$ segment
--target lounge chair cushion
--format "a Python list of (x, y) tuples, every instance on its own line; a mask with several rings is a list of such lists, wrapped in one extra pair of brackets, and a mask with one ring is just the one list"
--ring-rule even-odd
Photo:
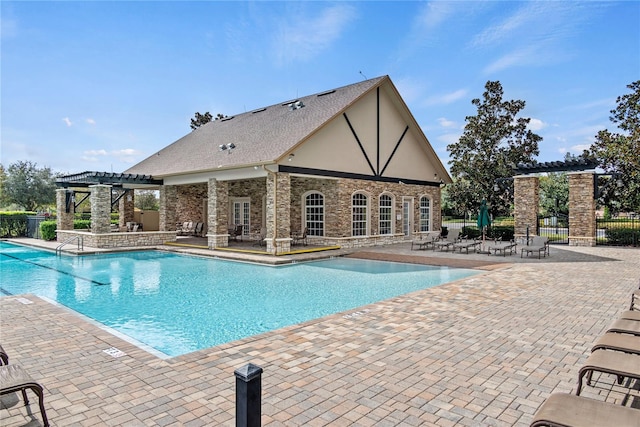
[(631, 320), (640, 321), (640, 311), (632, 310), (628, 310), (623, 312), (620, 316), (621, 319), (626, 319)]
[(593, 372), (600, 372), (618, 376), (619, 384), (622, 378), (629, 378), (640, 379), (640, 356), (616, 351), (609, 351), (600, 349), (591, 353), (579, 371), (578, 386), (576, 391), (576, 395), (580, 394), (582, 387), (582, 380), (585, 375), (589, 375), (587, 382), (588, 383)]
[(558, 426), (562, 427), (601, 426), (609, 425), (616, 426), (640, 427), (640, 410), (582, 397), (561, 393), (555, 393), (545, 400), (533, 417), (532, 426)]
[(49, 425), (44, 406), (44, 394), (43, 387), (32, 379), (20, 366), (15, 364), (13, 365), (0, 366), (0, 395), (3, 395), (21, 391), (26, 406), (29, 401), (25, 390), (30, 389), (38, 396), (40, 412), (43, 419), (43, 423), (45, 427)]
[(618, 319), (611, 324), (605, 332), (610, 332), (632, 334), (640, 337), (640, 321), (625, 319)]
[(597, 339), (592, 348), (592, 352), (599, 349), (619, 351), (640, 355), (640, 336), (635, 336), (626, 334), (614, 333), (605, 333)]

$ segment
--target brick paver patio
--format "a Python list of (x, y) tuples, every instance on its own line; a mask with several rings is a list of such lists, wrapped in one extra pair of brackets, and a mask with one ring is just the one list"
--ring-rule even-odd
[[(0, 297), (0, 341), (14, 363), (19, 363), (45, 387), (45, 406), (53, 426), (235, 426), (235, 383), (234, 370), (250, 362), (263, 367), (262, 422), (264, 426), (485, 426), (528, 425), (535, 410), (553, 392), (575, 392), (579, 367), (586, 358), (591, 345), (618, 313), (628, 308), (631, 293), (640, 280), (640, 250), (625, 248), (587, 248), (551, 247), (551, 257), (543, 260), (409, 250), (410, 244), (366, 250), (368, 257), (412, 260), (434, 258), (459, 264), (469, 261), (482, 271), (476, 276), (247, 339), (173, 358), (162, 360), (60, 307), (32, 295)], [(616, 385), (614, 377), (602, 376), (594, 387), (585, 387), (584, 396), (640, 408), (640, 394), (637, 383)], [(36, 396), (31, 399), (32, 419), (17, 396), (2, 397), (1, 426), (40, 425)], [(103, 351), (114, 347), (126, 354), (116, 358)]]

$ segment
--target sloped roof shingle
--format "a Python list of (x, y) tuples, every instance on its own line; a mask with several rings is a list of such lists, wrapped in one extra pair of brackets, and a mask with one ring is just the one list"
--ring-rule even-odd
[[(345, 110), (357, 100), (373, 88), (390, 79), (387, 75), (361, 82), (272, 105), (207, 123), (125, 171), (125, 173), (151, 175), (155, 178), (176, 175), (252, 165), (276, 161), (331, 119)], [(235, 147), (232, 152), (219, 150), (219, 145), (233, 143)], [(297, 109), (291, 109), (288, 104), (299, 100), (304, 106)]]

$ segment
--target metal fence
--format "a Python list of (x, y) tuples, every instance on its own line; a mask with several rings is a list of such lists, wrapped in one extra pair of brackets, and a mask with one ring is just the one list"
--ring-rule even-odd
[[(470, 237), (477, 237), (481, 235), (481, 231), (477, 226), (477, 217), (462, 217), (446, 216), (442, 215), (442, 227), (448, 229), (459, 229), (464, 235), (468, 235)], [(505, 240), (511, 240), (514, 236), (514, 217), (500, 217), (498, 218), (492, 218), (492, 224), (486, 229), (487, 237)]]
[(598, 245), (632, 246), (636, 247), (640, 246), (640, 219), (635, 217), (627, 218), (610, 218), (596, 217), (596, 241)]

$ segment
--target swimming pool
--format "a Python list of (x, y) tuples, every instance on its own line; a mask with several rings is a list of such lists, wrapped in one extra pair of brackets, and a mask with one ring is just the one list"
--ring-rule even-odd
[(79, 256), (57, 256), (51, 252), (0, 242), (0, 291), (5, 295), (32, 293), (55, 301), (171, 357), (214, 346), (354, 308), (476, 274), (474, 270), (340, 258), (275, 267), (154, 251)]

